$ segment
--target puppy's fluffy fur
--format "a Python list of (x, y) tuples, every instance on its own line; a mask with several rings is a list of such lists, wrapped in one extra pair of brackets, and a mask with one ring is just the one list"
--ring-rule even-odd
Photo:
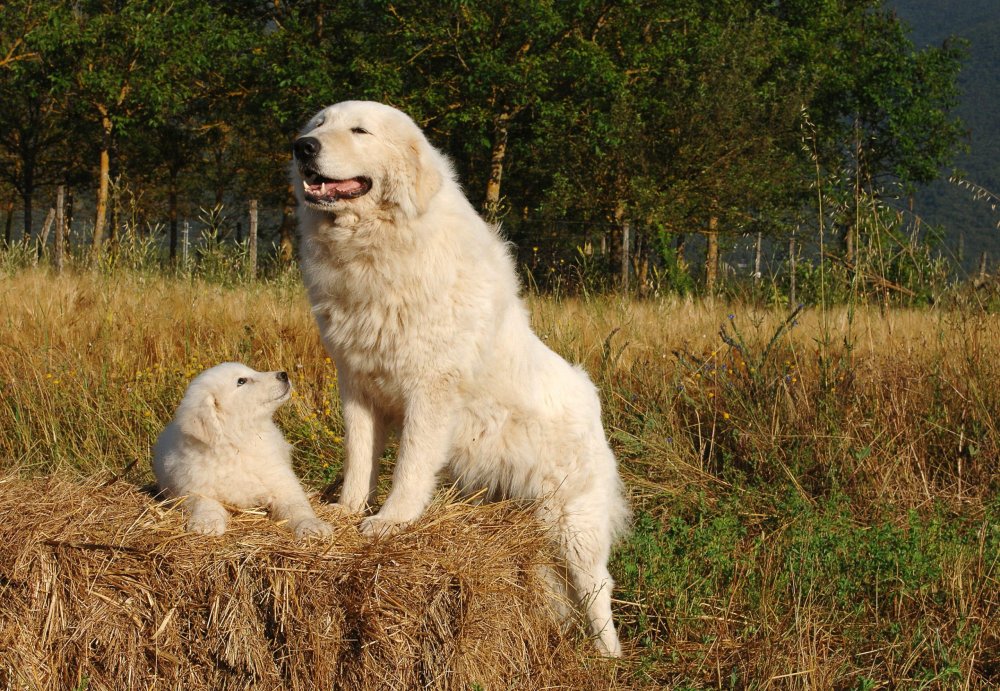
[(419, 517), (430, 502), (439, 472), (447, 470), (459, 487), (470, 494), (485, 490), (487, 496), (538, 500), (540, 517), (552, 527), (564, 557), (571, 594), (585, 610), (599, 649), (609, 655), (621, 654), (611, 614), (612, 581), (606, 566), (613, 540), (625, 529), (629, 513), (614, 458), (604, 435), (598, 394), (586, 374), (551, 351), (531, 330), (506, 242), (477, 214), (462, 193), (447, 159), (430, 145), (413, 120), (394, 108), (371, 102), (345, 102), (327, 108), (313, 117), (294, 146), (293, 182), (299, 198), (302, 270), (322, 339), (337, 366), (345, 429), (346, 462), (339, 504), (350, 512), (363, 512), (373, 501), (387, 429), (400, 428), (399, 450), (391, 491), (378, 513), (363, 520), (363, 531), (384, 534)]
[(291, 448), (272, 419), (272, 415), (291, 395), (291, 385), (285, 372), (259, 372), (237, 363), (224, 363), (200, 373), (190, 384), (172, 420), (160, 435), (154, 448), (154, 470), (161, 492), (172, 498), (186, 497), (183, 505), (190, 513), (188, 530), (210, 535), (222, 535), (227, 527), (228, 513), (223, 503), (245, 508), (268, 506), (275, 520), (284, 520), (297, 537), (324, 536), (332, 533), (331, 526), (316, 517), (291, 466)]

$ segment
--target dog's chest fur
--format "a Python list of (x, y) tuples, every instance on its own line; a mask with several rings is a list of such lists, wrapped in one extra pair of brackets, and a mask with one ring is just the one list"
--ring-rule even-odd
[(359, 257), (332, 267), (312, 268), (307, 261), (303, 265), (314, 313), (325, 345), (355, 386), (361, 388), (387, 411), (399, 412), (404, 407), (407, 392), (418, 382), (426, 380), (428, 371), (447, 369), (455, 362), (454, 323), (465, 320), (452, 295), (454, 269), (450, 267), (426, 267), (435, 261), (425, 253), (413, 253), (403, 263), (398, 256), (392, 259)]

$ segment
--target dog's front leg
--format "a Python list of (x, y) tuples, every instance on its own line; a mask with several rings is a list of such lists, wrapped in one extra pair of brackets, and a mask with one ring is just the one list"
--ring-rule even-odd
[(228, 521), (228, 512), (222, 504), (214, 499), (200, 495), (191, 495), (185, 501), (185, 507), (189, 513), (189, 518), (187, 524), (187, 529), (192, 532), (216, 536), (224, 534)]
[(385, 448), (386, 438), (385, 422), (383, 417), (370, 401), (353, 390), (344, 376), (340, 384), (345, 432), (345, 458), (343, 472), (343, 482), (337, 506), (351, 513), (361, 513), (374, 503), (379, 473), (380, 458)]
[(439, 472), (446, 465), (454, 427), (454, 408), (451, 395), (438, 395), (416, 394), (407, 405), (399, 445), (399, 451), (390, 492), (380, 511), (362, 522), (361, 531), (369, 535), (390, 534), (421, 516), (432, 498)]

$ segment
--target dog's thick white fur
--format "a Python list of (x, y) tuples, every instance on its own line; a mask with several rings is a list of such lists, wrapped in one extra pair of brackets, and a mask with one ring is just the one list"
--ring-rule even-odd
[(603, 432), (598, 394), (586, 374), (548, 349), (531, 330), (508, 247), (494, 228), (483, 221), (463, 195), (448, 160), (429, 144), (419, 127), (404, 113), (380, 103), (350, 101), (328, 107), (312, 118), (294, 145), (293, 181), (299, 200), (302, 270), (321, 337), (337, 366), (345, 429), (346, 456), (340, 506), (350, 512), (363, 512), (373, 501), (387, 429), (399, 428), (399, 449), (391, 490), (380, 511), (361, 522), (367, 534), (384, 534), (420, 516), (431, 500), (439, 472), (445, 470), (465, 493), (484, 491), (488, 497), (538, 500), (542, 519), (552, 526), (565, 559), (570, 593), (585, 611), (600, 651), (614, 656), (622, 652), (611, 617), (612, 580), (606, 567), (612, 543), (625, 529), (629, 513), (616, 463)]
[(332, 526), (317, 518), (291, 466), (291, 448), (272, 419), (273, 413), (290, 397), (292, 387), (285, 372), (258, 372), (239, 363), (223, 363), (201, 373), (190, 383), (173, 419), (159, 436), (154, 449), (154, 472), (161, 491), (169, 498), (185, 498), (183, 505), (189, 512), (188, 530), (210, 535), (220, 535), (225, 532), (228, 520), (227, 503), (242, 508), (268, 506), (275, 520), (284, 521), (297, 537), (332, 535)]

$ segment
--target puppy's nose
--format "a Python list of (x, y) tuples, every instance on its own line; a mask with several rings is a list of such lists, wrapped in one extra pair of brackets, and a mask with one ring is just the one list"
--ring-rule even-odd
[(286, 382), (288, 381), (288, 377), (287, 372), (283, 371), (281, 371), (276, 374), (276, 376), (279, 381)]
[(293, 150), (295, 158), (303, 162), (309, 161), (315, 158), (319, 153), (321, 149), (321, 143), (316, 137), (305, 136), (297, 139), (293, 145)]

